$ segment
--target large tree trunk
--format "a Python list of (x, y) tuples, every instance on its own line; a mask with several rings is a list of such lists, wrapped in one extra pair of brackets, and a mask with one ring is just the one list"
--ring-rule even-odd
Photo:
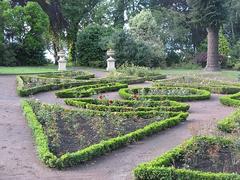
[(208, 36), (208, 43), (207, 60), (207, 65), (205, 69), (205, 70), (210, 71), (219, 71), (220, 69), (219, 59), (218, 44), (219, 28), (209, 27), (207, 28)]

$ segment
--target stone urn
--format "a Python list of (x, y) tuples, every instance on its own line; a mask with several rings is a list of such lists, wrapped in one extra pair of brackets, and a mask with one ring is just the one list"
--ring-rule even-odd
[(107, 56), (109, 57), (107, 60), (107, 69), (105, 70), (109, 71), (113, 71), (116, 70), (115, 64), (116, 60), (114, 59), (115, 53), (115, 51), (111, 49), (110, 48), (107, 52)]
[(65, 51), (64, 50), (60, 50), (58, 53), (59, 58), (58, 63), (58, 70), (61, 71), (66, 71), (66, 66), (67, 62), (65, 58)]

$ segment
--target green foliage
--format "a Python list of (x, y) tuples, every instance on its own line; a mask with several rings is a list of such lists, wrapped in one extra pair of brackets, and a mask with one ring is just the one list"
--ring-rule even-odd
[(55, 93), (57, 97), (62, 98), (75, 98), (88, 97), (92, 95), (107, 92), (116, 91), (122, 88), (125, 88), (129, 86), (127, 84), (115, 83), (103, 83), (105, 84), (101, 84), (89, 85), (81, 86), (69, 89), (64, 89), (66, 90), (59, 91)]
[(40, 92), (44, 92), (48, 91), (61, 89), (74, 87), (86, 85), (91, 85), (96, 84), (107, 83), (116, 82), (128, 84), (141, 83), (145, 81), (145, 79), (143, 78), (131, 77), (127, 77), (125, 76), (113, 78), (113, 77), (108, 78), (104, 78), (85, 80), (74, 80), (67, 78), (66, 79), (62, 78), (50, 78), (35, 76), (17, 76), (17, 92), (19, 96), (27, 96), (35, 94)]
[(133, 112), (140, 111), (186, 111), (190, 108), (188, 104), (165, 100), (166, 101), (151, 101), (147, 100), (143, 101), (129, 100), (106, 100), (101, 98), (98, 99), (65, 99), (65, 103), (68, 105), (75, 106), (81, 108), (95, 110), (101, 111), (120, 112), (124, 112), (135, 111)]
[(130, 32), (134, 38), (138, 41), (143, 42), (146, 46), (150, 48), (150, 53), (154, 56), (159, 60), (159, 64), (163, 64), (165, 61), (166, 55), (164, 46), (160, 36), (159, 35), (159, 28), (157, 23), (155, 19), (150, 10), (143, 10), (138, 14), (134, 17), (130, 19), (129, 24), (130, 28)]
[(235, 94), (221, 97), (220, 100), (222, 104), (229, 106), (239, 107), (240, 105), (240, 93), (237, 93)]
[(46, 64), (47, 62), (44, 56), (45, 46), (46, 45), (44, 39), (48, 32), (49, 22), (47, 15), (43, 12), (41, 8), (37, 3), (31, 2), (27, 3), (27, 5), (23, 7), (21, 6), (17, 6), (12, 9), (6, 0), (0, 3), (0, 7), (4, 7), (4, 12), (3, 10), (2, 16), (4, 24), (4, 48), (2, 60), (0, 63), (2, 65), (39, 65)]
[(83, 31), (79, 33), (77, 41), (77, 57), (78, 65), (84, 66), (97, 67), (105, 67), (106, 61), (106, 50), (102, 49), (101, 42), (103, 38), (109, 36), (112, 30), (103, 26), (97, 25), (88, 25)]
[(205, 100), (210, 98), (211, 94), (209, 91), (190, 88), (176, 87), (166, 87), (162, 86), (164, 87), (152, 88), (139, 88), (127, 89), (129, 88), (121, 89), (119, 91), (119, 95), (124, 99), (135, 99), (160, 100), (164, 100), (169, 99), (167, 100), (182, 101), (190, 101), (201, 100)]
[(165, 79), (166, 77), (166, 76), (161, 74), (158, 72), (154, 71), (154, 70), (147, 67), (136, 66), (133, 64), (130, 65), (126, 63), (119, 67), (117, 71), (125, 75), (130, 76), (144, 77), (145, 80), (149, 81), (161, 79)]
[[(175, 179), (182, 180), (187, 180), (185, 179), (193, 180), (191, 179), (197, 180), (201, 180), (205, 179), (210, 180), (235, 180), (240, 179), (240, 175), (232, 173), (212, 172), (207, 172), (201, 171), (197, 169), (189, 169), (178, 167), (176, 167), (176, 162), (180, 162), (184, 161), (183, 159), (184, 154), (195, 149), (194, 148), (197, 144), (203, 145), (207, 145), (209, 148), (217, 146), (220, 146), (226, 149), (234, 143), (230, 140), (217, 137), (196, 137), (189, 140), (183, 144), (166, 153), (154, 160), (150, 162), (144, 164), (140, 164), (134, 171), (135, 178), (138, 180), (147, 180), (145, 179), (152, 180), (158, 179), (175, 180)], [(201, 147), (198, 147), (197, 152), (199, 152), (202, 150)], [(194, 153), (193, 156), (198, 154)], [(189, 157), (192, 158), (194, 157)]]
[(224, 56), (227, 57), (228, 57), (228, 56), (230, 52), (230, 45), (227, 38), (226, 37), (223, 32), (224, 31), (220, 31), (219, 40), (219, 53)]
[[(240, 111), (238, 110), (237, 110), (229, 116), (220, 121), (219, 121), (217, 125), (220, 130), (224, 132), (230, 133), (234, 131), (239, 131), (240, 127), (239, 126), (240, 118), (239, 120), (240, 115)], [(229, 101), (228, 101), (230, 104), (227, 104), (233, 106), (235, 106), (239, 107), (240, 106), (240, 102), (239, 100), (238, 104), (234, 104)], [(226, 102), (227, 100), (223, 99), (221, 99), (221, 102), (226, 105), (228, 105), (226, 104)], [(240, 98), (240, 95), (238, 95), (239, 96)]]
[(154, 86), (159, 87), (165, 86), (169, 87), (189, 87), (193, 88), (202, 89), (209, 91), (213, 93), (224, 94), (231, 94), (236, 93), (240, 91), (240, 87), (238, 83), (233, 83), (216, 80), (212, 80), (203, 78), (194, 77), (186, 76), (181, 76), (183, 77), (178, 77), (170, 79), (156, 81), (156, 82), (154, 85)]
[[(48, 145), (48, 141), (42, 126), (39, 122), (35, 115), (31, 106), (31, 103), (27, 101), (23, 101), (22, 104), (23, 110), (29, 125), (32, 128), (36, 143), (39, 155), (41, 159), (47, 166), (57, 168), (64, 168), (69, 167), (80, 164), (102, 155), (126, 145), (127, 144), (143, 139), (145, 137), (166, 129), (176, 125), (180, 123), (186, 119), (188, 115), (187, 113), (180, 113), (177, 115), (164, 120), (155, 122), (135, 131), (122, 136), (103, 141), (97, 144), (95, 144), (81, 150), (71, 153), (66, 153), (59, 157), (57, 157), (50, 152)], [(96, 114), (95, 111), (88, 112), (92, 114)]]
[(227, 11), (226, 6), (226, 1), (224, 0), (188, 0), (189, 5), (191, 6), (193, 10), (192, 13), (194, 20), (194, 22), (201, 24), (204, 27), (211, 27), (219, 29), (223, 22), (226, 18), (227, 17), (226, 14)]
[(182, 56), (186, 53), (191, 52), (192, 50), (192, 43), (190, 39), (190, 27), (187, 21), (188, 16), (184, 13), (177, 12), (171, 9), (162, 7), (158, 7), (160, 8), (154, 8), (152, 11), (153, 16), (157, 23), (158, 28), (157, 32), (163, 42), (168, 53), (173, 53), (177, 51), (181, 50), (181, 53), (178, 52), (179, 55)]

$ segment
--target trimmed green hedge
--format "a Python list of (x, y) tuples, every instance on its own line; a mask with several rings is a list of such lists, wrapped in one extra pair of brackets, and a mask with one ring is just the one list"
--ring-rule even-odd
[(190, 107), (188, 104), (165, 100), (166, 101), (144, 101), (124, 100), (106, 100), (94, 99), (91, 98), (87, 99), (65, 99), (65, 103), (68, 105), (74, 106), (87, 109), (103, 111), (121, 112), (132, 111), (153, 111), (151, 110), (160, 111), (188, 111), (189, 107)]
[(233, 144), (230, 140), (224, 139), (221, 137), (196, 137), (189, 140), (185, 143), (164, 154), (158, 158), (150, 162), (139, 165), (134, 171), (135, 178), (138, 180), (155, 180), (159, 179), (164, 180), (240, 180), (240, 174), (226, 173), (220, 173), (206, 172), (188, 169), (182, 168), (177, 168), (172, 165), (178, 160), (179, 162), (183, 156), (186, 151), (191, 148), (194, 143), (199, 142), (207, 142), (211, 144), (220, 144), (226, 146)]
[(225, 132), (230, 133), (239, 129), (240, 127), (240, 110), (237, 110), (229, 116), (218, 122), (218, 125), (217, 125), (220, 130)]
[[(129, 84), (142, 83), (145, 81), (143, 78), (129, 77), (125, 77), (116, 79), (112, 78), (96, 78), (89, 80), (70, 80), (66, 79), (50, 78), (41, 77), (33, 76), (17, 76), (16, 81), (17, 79), (17, 91), (18, 95), (23, 97), (39, 93), (40, 92), (45, 92), (55, 90), (70, 88), (79, 86), (106, 83), (117, 82), (125, 84)], [(52, 80), (53, 82), (37, 85), (33, 87), (29, 87), (25, 84), (28, 84), (28, 80), (30, 79), (32, 78), (36, 81), (45, 81)]]
[(95, 76), (94, 74), (89, 72), (83, 71), (65, 71), (61, 72), (51, 72), (38, 74), (38, 77), (53, 78), (61, 78), (68, 79), (68, 78), (70, 79), (85, 80), (92, 78), (96, 77)]
[(185, 77), (180, 77), (169, 79), (156, 81), (155, 84), (156, 87), (168, 86), (169, 87), (187, 87), (201, 89), (209, 91), (213, 93), (222, 94), (233, 94), (239, 92), (240, 92), (240, 84), (238, 83), (233, 83), (216, 80), (205, 79), (203, 78), (190, 77), (184, 76)]
[(236, 107), (239, 107), (240, 105), (240, 93), (236, 93), (236, 94), (224, 96), (220, 97), (220, 102), (224, 105)]
[(73, 98), (88, 97), (92, 95), (107, 92), (116, 91), (122, 88), (127, 88), (128, 86), (127, 84), (115, 83), (111, 83), (107, 84), (101, 84), (91, 85), (81, 86), (73, 88), (60, 91), (59, 91), (55, 93), (57, 97), (62, 98)]
[(160, 74), (158, 75), (152, 75), (144, 76), (144, 79), (147, 81), (151, 81), (163, 79), (167, 79), (165, 78), (168, 76)]
[[(114, 150), (133, 142), (137, 141), (153, 134), (161, 131), (176, 125), (187, 119), (188, 113), (180, 112), (176, 116), (163, 120), (155, 122), (135, 131), (128, 134), (100, 142), (99, 144), (92, 145), (87, 148), (71, 153), (67, 153), (61, 156), (62, 157), (57, 157), (52, 153), (49, 150), (48, 144), (48, 140), (45, 134), (42, 126), (37, 119), (35, 115), (29, 102), (25, 100), (26, 101), (22, 101), (22, 107), (28, 123), (32, 130), (34, 135), (37, 149), (40, 158), (47, 166), (57, 168), (64, 168), (69, 167), (83, 163), (92, 159), (98, 156), (103, 155)], [(96, 113), (96, 111), (91, 111), (92, 113)]]
[[(211, 93), (209, 91), (196, 89), (192, 88), (173, 87), (162, 87), (160, 88), (138, 88), (128, 89), (130, 88), (120, 89), (119, 91), (119, 95), (124, 99), (133, 99), (138, 98), (142, 99), (159, 100), (164, 100), (169, 99), (167, 100), (182, 101), (187, 101), (204, 100), (208, 99), (211, 97)], [(139, 91), (145, 91), (147, 92), (151, 90), (173, 90), (184, 89), (189, 91), (192, 93), (189, 95), (139, 95), (139, 98), (138, 95)]]

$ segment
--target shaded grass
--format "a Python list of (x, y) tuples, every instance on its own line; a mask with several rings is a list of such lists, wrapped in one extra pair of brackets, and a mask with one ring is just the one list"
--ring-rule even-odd
[(0, 66), (0, 75), (8, 75), (29, 74), (41, 73), (52, 72), (56, 72), (57, 70), (57, 66), (45, 66), (33, 67), (29, 66), (13, 67), (6, 67)]

